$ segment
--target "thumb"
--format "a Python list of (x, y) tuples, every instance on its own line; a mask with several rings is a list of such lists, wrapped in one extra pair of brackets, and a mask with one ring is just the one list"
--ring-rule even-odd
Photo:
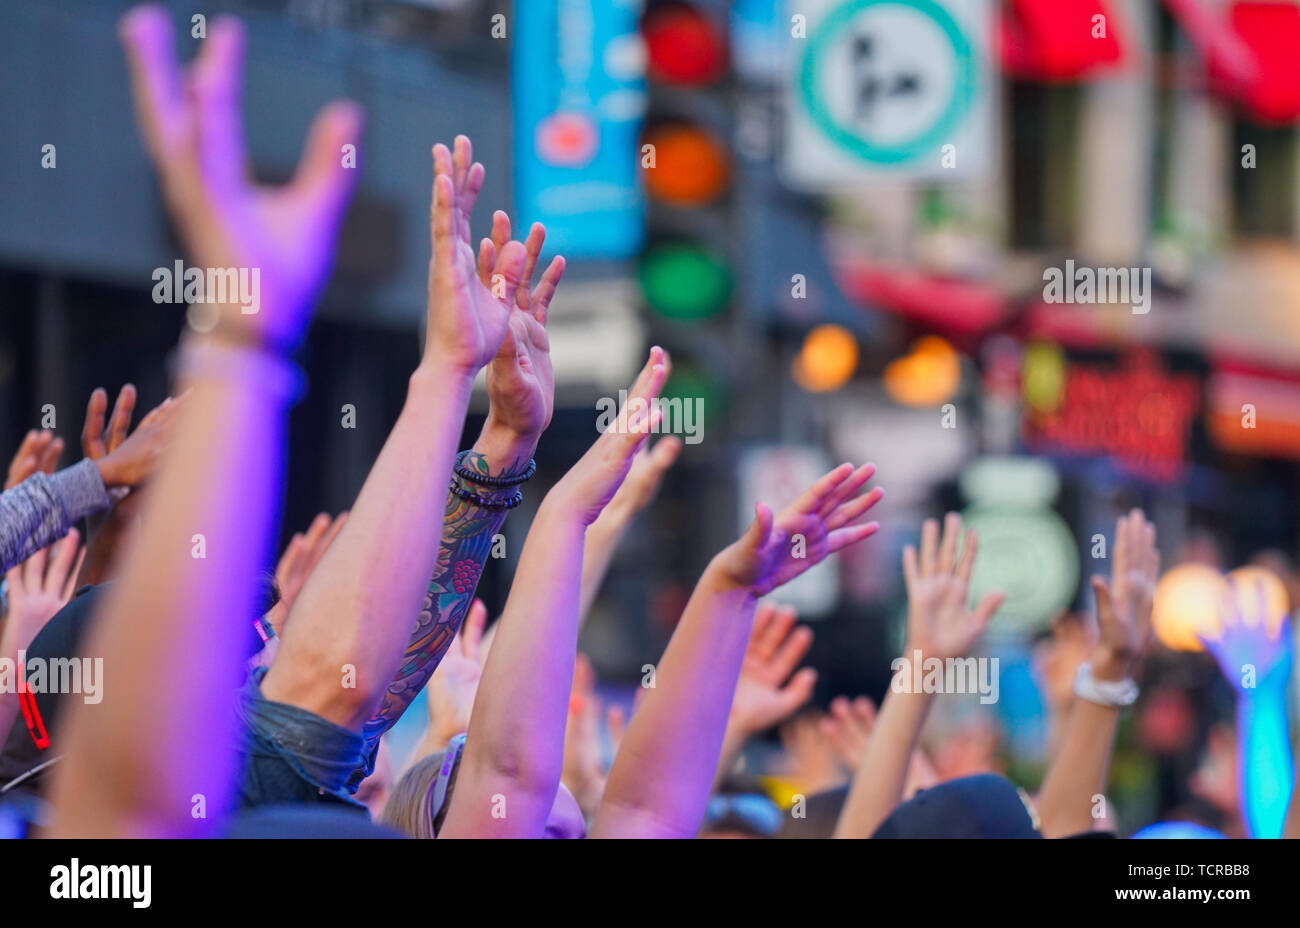
[(741, 547), (748, 551), (757, 551), (765, 543), (769, 536), (773, 525), (773, 514), (771, 508), (762, 502), (755, 504), (755, 517), (741, 540)]
[(353, 101), (339, 100), (329, 104), (318, 113), (312, 123), (304, 150), (292, 182), (293, 190), (309, 200), (321, 219), (334, 220), (352, 191), (359, 173), (358, 162), (346, 160), (344, 145), (353, 145), (359, 155), (365, 120), (364, 110)]

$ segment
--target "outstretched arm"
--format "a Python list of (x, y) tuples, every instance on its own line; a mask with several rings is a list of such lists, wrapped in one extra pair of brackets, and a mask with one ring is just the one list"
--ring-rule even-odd
[[(983, 632), (1004, 597), (999, 593), (988, 593), (974, 609), (968, 607), (969, 582), (977, 552), (977, 536), (973, 530), (966, 533), (964, 549), (957, 553), (963, 527), (958, 514), (948, 513), (940, 542), (938, 523), (930, 518), (923, 524), (920, 555), (909, 545), (904, 549), (903, 562), (909, 605), (907, 635), (903, 657), (892, 662), (897, 682), (899, 670), (930, 659), (944, 660), (965, 655)], [(902, 799), (921, 729), (932, 703), (932, 695), (892, 684), (871, 730), (834, 834), (838, 838), (865, 838), (871, 836)]]
[(655, 674), (655, 684), (633, 716), (609, 776), (604, 799), (591, 829), (594, 837), (694, 837), (703, 821), (758, 599), (796, 577), (834, 552), (875, 532), (877, 524), (854, 524), (882, 495), (878, 489), (863, 496), (854, 496), (875, 471), (871, 464), (858, 469), (846, 463), (826, 475), (777, 516), (760, 502), (747, 534), (714, 557), (697, 584)]
[[(529, 288), (545, 239), (545, 228), (539, 223), (533, 225), (524, 244), (525, 260), (505, 339), (486, 371), (490, 408), (484, 427), (472, 450), (460, 456), (461, 467), (488, 480), (520, 479), (526, 474), (541, 434), (549, 424), (553, 409), (553, 376), (545, 327), (550, 304), (565, 268), (563, 257), (554, 257), (535, 288)], [(490, 502), (485, 506), (448, 492), (436, 564), (401, 660), (378, 709), (365, 725), (366, 736), (371, 745), (398, 720), (431, 676), (449, 646), (468, 609), (494, 540), (509, 512), (503, 505), (513, 497), (516, 487), (497, 488), (455, 476), (461, 488)], [(495, 213), (491, 237), (480, 244), (478, 270), (480, 282), (490, 290), (501, 285), (493, 280), (492, 263), (510, 244), (511, 226), (505, 212)]]
[[(55, 468), (65, 443), (48, 431), (28, 432), (8, 468), (4, 491), (0, 496), (0, 572), (12, 568), (63, 536), (77, 521), (108, 509), (113, 502), (108, 490), (121, 488), (122, 492), (141, 483), (153, 470), (170, 433), (169, 422), (156, 422), (164, 417), (159, 407), (128, 441), (126, 434), (135, 395), (134, 387), (126, 385), (114, 413), (112, 429), (107, 446), (102, 439), (84, 461), (56, 473)], [(96, 422), (96, 400), (106, 406), (103, 390), (96, 390), (92, 398), (85, 428), (103, 430), (103, 408), (99, 409)]]
[[(440, 837), (541, 837), (560, 782), (565, 730), (574, 668), (578, 627), (578, 605), (585, 531), (614, 494), (657, 420), (657, 409), (648, 407), (665, 380), (662, 349), (655, 347), (630, 394), (619, 424), (605, 431), (542, 502), (526, 540), (509, 597), (483, 671), (453, 795)], [(499, 799), (505, 799), (505, 815), (498, 815)]]
[(626, 480), (609, 504), (588, 530), (585, 544), (580, 611), (581, 620), (585, 623), (617, 549), (637, 515), (652, 502), (667, 472), (676, 461), (683, 447), (682, 440), (674, 436), (667, 436), (639, 451)]
[(795, 671), (813, 643), (813, 632), (808, 626), (796, 626), (797, 614), (794, 609), (765, 602), (758, 605), (729, 714), (715, 780), (718, 784), (728, 775), (741, 751), (749, 739), (790, 717), (811, 699), (817, 678), (816, 671), (809, 666)]
[[(340, 726), (360, 732), (379, 707), (411, 634), (411, 617), (419, 614), (426, 580), (438, 553), (438, 537), (428, 529), (441, 521), (455, 452), (476, 373), (496, 355), (510, 323), (511, 307), (525, 264), (524, 246), (513, 241), (500, 251), (494, 272), (501, 280), (499, 296), (476, 277), (474, 254), (468, 240), (469, 215), (485, 174), (482, 165), (473, 161), (469, 139), (458, 136), (454, 153), (441, 144), (434, 147), (434, 193), (431, 213), (433, 254), (430, 270), (428, 340), (422, 360), (411, 377), (406, 402), (341, 531), (306, 582), (290, 614), (276, 659), (261, 685), (266, 699), (296, 705)], [(341, 685), (346, 673), (355, 686)]]
[(1266, 592), (1261, 581), (1254, 590), (1241, 590), (1232, 580), (1221, 610), (1220, 629), (1216, 636), (1203, 642), (1215, 659), (1236, 697), (1238, 771), (1243, 817), (1251, 837), (1274, 838), (1283, 835), (1287, 799), (1293, 787), (1294, 773), (1287, 718), (1287, 689), (1292, 666), (1294, 643), (1286, 617), (1270, 616)]
[[(248, 185), (239, 106), (244, 33), (236, 20), (214, 20), (193, 67), (183, 76), (176, 64), (168, 15), (160, 6), (134, 8), (122, 21), (138, 115), (172, 215), (193, 262), (201, 266), (260, 269), (260, 313), (244, 315), (239, 304), (214, 306), (215, 330), (182, 346), (182, 383), (192, 388), (120, 577), (92, 628), (88, 651), (102, 656), (110, 678), (148, 680), (149, 686), (118, 685), (96, 706), (75, 704), (67, 721), (68, 751), (53, 784), (54, 836), (178, 835), (206, 832), (218, 822), (234, 779), (236, 760), (231, 694), (243, 664), (242, 644), (257, 608), (259, 570), (269, 561), (282, 475), (285, 414), (296, 384), (283, 356), (295, 347), (309, 320), (316, 293), (327, 275), (339, 220), (355, 174), (338, 166), (340, 145), (359, 142), (361, 115), (352, 105), (330, 107), (317, 119), (300, 170), (287, 188), (266, 192)], [(194, 818), (190, 812), (198, 795), (206, 799), (208, 818)], [(191, 553), (202, 541), (205, 557)]]
[(1093, 828), (1094, 796), (1103, 795), (1108, 781), (1115, 733), (1118, 727), (1120, 700), (1104, 698), (1103, 690), (1127, 685), (1136, 694), (1132, 679), (1149, 645), (1153, 596), (1159, 565), (1155, 528), (1137, 508), (1118, 520), (1112, 555), (1112, 576), (1109, 584), (1101, 577), (1091, 578), (1096, 599), (1099, 637), (1089, 662), (1081, 670), (1080, 681), (1092, 680), (1080, 696), (1078, 682), (1060, 747), (1047, 773), (1037, 798), (1042, 834), (1051, 838), (1083, 833)]

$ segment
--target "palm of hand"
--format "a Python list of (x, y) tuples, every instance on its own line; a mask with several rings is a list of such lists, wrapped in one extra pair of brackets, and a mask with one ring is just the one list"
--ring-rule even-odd
[(466, 237), (457, 236), (449, 259), (442, 259), (435, 253), (433, 273), (435, 281), (435, 305), (450, 310), (434, 314), (437, 322), (435, 337), (437, 344), (448, 346), (466, 365), (476, 369), (487, 363), (496, 355), (509, 328), (511, 308), (507, 300), (495, 297), (490, 288), (479, 280), (475, 271), (475, 255)]
[(766, 729), (784, 718), (788, 712), (780, 691), (780, 681), (772, 679), (765, 666), (757, 662), (746, 659), (739, 678), (733, 702), (733, 717), (752, 729)]
[(255, 252), (248, 257), (248, 267), (259, 269), (260, 300), (276, 307), (277, 312), (268, 314), (264, 324), (274, 325), (276, 329), (267, 333), (273, 341), (282, 342), (295, 337), (302, 324), (301, 317), (306, 314), (325, 283), (332, 259), (332, 246), (337, 230), (338, 218), (328, 215), (312, 215), (322, 211), (304, 198), (285, 190), (271, 190), (253, 194), (250, 211), (254, 218), (249, 238), (254, 242)]
[(1100, 647), (1118, 655), (1128, 656), (1138, 654), (1144, 650), (1154, 586), (1150, 579), (1142, 571), (1134, 570), (1128, 572), (1126, 577), (1116, 579), (1112, 598), (1112, 618), (1098, 612)]
[(248, 329), (283, 349), (295, 347), (310, 316), (310, 308), (332, 258), (333, 239), (357, 173), (339, 156), (346, 144), (359, 145), (363, 114), (354, 104), (334, 103), (325, 108), (314, 122), (296, 173), (287, 186), (272, 190), (252, 186), (245, 174), (247, 155), (240, 109), (245, 39), (242, 26), (225, 16), (213, 22), (195, 60), (183, 69), (177, 64), (168, 12), (156, 5), (141, 5), (124, 16), (119, 30), (127, 51), (141, 129), (161, 179), (168, 207), (196, 263), (207, 268), (236, 268), (258, 273), (256, 312), (229, 299), (219, 308), (226, 324)]
[(50, 618), (60, 611), (64, 604), (60, 592), (38, 589), (24, 592), (17, 597), (11, 593), (8, 602), (7, 624), (12, 625), (15, 638), (24, 646), (32, 640)]
[(968, 651), (982, 628), (973, 611), (967, 608), (967, 582), (952, 574), (939, 574), (917, 580), (910, 596), (909, 635), (909, 648), (920, 650), (924, 656), (943, 659), (960, 656)]
[(1203, 639), (1207, 650), (1212, 654), (1225, 678), (1236, 687), (1242, 688), (1243, 675), (1248, 666), (1254, 668), (1254, 678), (1257, 682), (1290, 665), (1292, 658), (1292, 637), (1285, 623), (1277, 635), (1270, 634), (1267, 622), (1260, 621), (1250, 626), (1242, 622), (1224, 623), (1221, 636), (1215, 639)]
[(501, 424), (522, 435), (538, 434), (549, 425), (553, 413), (554, 380), (549, 351), (549, 341), (544, 326), (525, 310), (509, 311), (507, 332), (499, 350), (487, 369), (487, 387), (493, 402), (493, 417)]
[(429, 690), (429, 710), (438, 725), (449, 737), (467, 730), (474, 700), (483, 669), (479, 662), (458, 652), (459, 648), (451, 648), (444, 656), (432, 678)]

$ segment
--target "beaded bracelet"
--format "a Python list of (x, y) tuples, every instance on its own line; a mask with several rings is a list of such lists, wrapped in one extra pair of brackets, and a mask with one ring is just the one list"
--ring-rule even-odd
[(522, 474), (502, 476), (492, 476), (471, 471), (463, 465), (464, 456), (471, 452), (462, 452), (458, 457), (454, 471), (456, 475), (467, 481), (491, 488), (507, 488), (520, 485), (529, 480), (536, 473), (536, 464), (535, 459), (530, 459), (528, 466)]
[(495, 511), (503, 511), (511, 509), (517, 506), (522, 502), (523, 492), (517, 489), (514, 495), (503, 500), (494, 500), (476, 493), (462, 486), (454, 477), (449, 483), (449, 490), (460, 499), (484, 509)]
[(492, 477), (487, 474), (474, 472), (463, 464), (464, 459), (469, 451), (461, 451), (456, 461), (455, 475), (462, 479), (483, 486), (489, 486), (496, 490), (502, 490), (528, 482), (537, 471), (537, 460), (529, 459), (528, 466), (523, 473), (505, 477)]

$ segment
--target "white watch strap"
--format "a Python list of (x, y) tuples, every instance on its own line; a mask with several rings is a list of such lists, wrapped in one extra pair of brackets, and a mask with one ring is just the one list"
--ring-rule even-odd
[(1104, 706), (1118, 708), (1131, 705), (1136, 699), (1139, 693), (1139, 687), (1130, 677), (1119, 681), (1100, 681), (1093, 676), (1090, 662), (1084, 662), (1079, 666), (1074, 683), (1074, 694), (1080, 698)]

